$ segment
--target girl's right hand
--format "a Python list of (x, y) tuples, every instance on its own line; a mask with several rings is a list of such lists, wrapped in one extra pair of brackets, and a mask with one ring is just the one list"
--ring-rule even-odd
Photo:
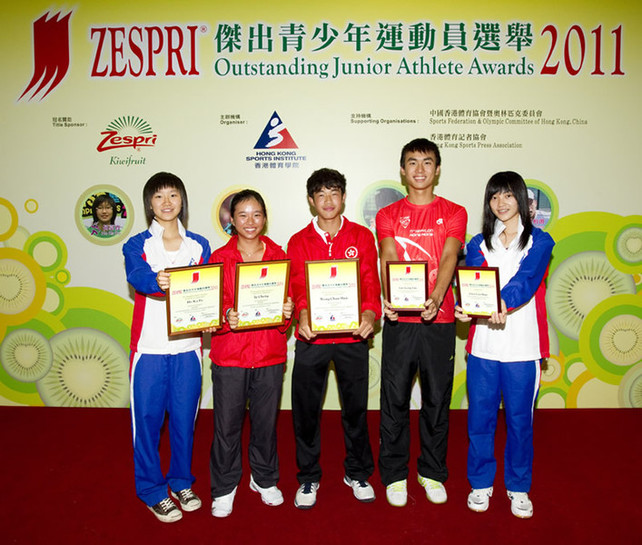
[(472, 318), (464, 312), (461, 306), (457, 305), (455, 307), (455, 318), (462, 322), (468, 322), (472, 320)]
[(229, 326), (232, 330), (236, 328), (238, 326), (239, 320), (239, 312), (234, 310), (233, 308), (227, 312), (226, 316), (226, 320)]
[(168, 272), (162, 271), (158, 271), (156, 279), (159, 286), (162, 291), (166, 291), (169, 289), (170, 283), (170, 275)]

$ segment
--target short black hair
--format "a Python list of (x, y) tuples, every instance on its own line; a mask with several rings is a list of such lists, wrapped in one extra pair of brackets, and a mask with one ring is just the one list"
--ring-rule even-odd
[(179, 213), (178, 218), (184, 226), (186, 226), (188, 217), (188, 201), (185, 187), (181, 179), (177, 176), (171, 173), (165, 172), (158, 172), (151, 177), (146, 183), (143, 190), (143, 198), (146, 218), (148, 225), (151, 225), (154, 215), (151, 204), (152, 196), (162, 189), (169, 188), (175, 189), (180, 193), (182, 204), (181, 210)]
[(99, 221), (97, 215), (97, 210), (99, 206), (105, 202), (109, 204), (112, 208), (112, 215), (110, 219), (109, 223), (113, 225), (117, 214), (117, 207), (114, 199), (107, 193), (96, 196), (94, 200), (92, 206), (92, 210), (93, 222), (98, 223)]
[(343, 195), (345, 194), (346, 186), (346, 180), (345, 176), (336, 170), (327, 168), (322, 168), (313, 172), (307, 181), (307, 193), (310, 198), (313, 198), (315, 193), (325, 188), (330, 189), (339, 189)]
[(441, 158), (438, 146), (433, 142), (425, 138), (418, 138), (409, 142), (402, 148), (400, 160), (400, 166), (404, 169), (406, 154), (410, 152), (420, 152), (427, 153), (432, 151), (434, 153), (437, 167), (441, 165)]

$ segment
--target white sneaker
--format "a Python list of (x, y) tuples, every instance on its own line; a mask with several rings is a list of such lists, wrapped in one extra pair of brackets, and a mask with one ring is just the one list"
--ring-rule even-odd
[(254, 480), (252, 475), (251, 477), (249, 486), (251, 490), (259, 493), (261, 497), (263, 503), (270, 506), (277, 506), (283, 504), (284, 500), (282, 493), (277, 486), (273, 486), (265, 488), (260, 487)]
[(493, 487), (487, 487), (489, 488), (472, 489), (468, 496), (467, 504), (469, 509), (476, 512), (484, 512), (488, 510), (489, 506), (489, 500), (493, 493)]
[(296, 508), (303, 509), (310, 509), (315, 505), (316, 501), (317, 491), (320, 485), (318, 482), (308, 482), (300, 485), (296, 493), (294, 503)]
[(234, 490), (226, 495), (215, 498), (212, 502), (211, 512), (213, 516), (219, 518), (223, 518), (228, 516), (232, 513), (234, 500), (237, 489), (235, 486)]
[(396, 507), (402, 507), (406, 505), (407, 501), (407, 480), (403, 480), (394, 482), (390, 484), (386, 487), (386, 497), (389, 504)]
[(375, 493), (373, 488), (367, 480), (358, 481), (350, 479), (348, 476), (344, 476), (344, 483), (352, 488), (354, 496), (358, 500), (362, 502), (371, 502), (375, 500)]
[(444, 504), (447, 500), (447, 494), (443, 483), (435, 480), (424, 477), (418, 474), (418, 483), (425, 489), (428, 500), (435, 504)]
[(511, 501), (511, 510), (512, 514), (519, 518), (529, 518), (533, 516), (533, 505), (526, 492), (517, 492), (507, 491), (507, 494)]

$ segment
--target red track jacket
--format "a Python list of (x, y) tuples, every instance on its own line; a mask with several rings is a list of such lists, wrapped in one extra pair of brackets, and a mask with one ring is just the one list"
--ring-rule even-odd
[[(283, 363), (287, 360), (286, 332), (291, 321), (287, 321), (284, 326), (238, 331), (231, 330), (227, 324), (212, 335), (210, 357), (213, 363), (220, 366), (240, 367), (245, 368), (263, 367)], [(236, 263), (244, 261), (237, 247), (237, 235), (230, 238), (226, 245), (213, 252), (210, 259), (210, 263), (223, 263), (223, 311), (233, 307), (236, 275)], [(267, 237), (259, 237), (265, 244), (265, 251), (262, 261), (288, 259), (282, 248)]]
[[(306, 227), (292, 236), (288, 244), (288, 256), (291, 260), (291, 285), (295, 306), (295, 316), (298, 320), (301, 309), (308, 309), (305, 277), (305, 261), (314, 261), (334, 259), (359, 259), (361, 294), (361, 311), (370, 310), (375, 313), (375, 320), (381, 317), (381, 289), (377, 261), (377, 252), (373, 235), (367, 228), (352, 222), (344, 217), (343, 225), (330, 245), (326, 243), (317, 232), (312, 222)], [(346, 343), (357, 342), (363, 340), (350, 334), (323, 334), (313, 339), (312, 344)], [(299, 336), (297, 323), (296, 338), (305, 342), (310, 342)]]

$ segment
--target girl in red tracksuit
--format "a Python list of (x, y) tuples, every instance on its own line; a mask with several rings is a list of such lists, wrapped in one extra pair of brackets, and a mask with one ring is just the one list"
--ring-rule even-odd
[(286, 260), (286, 253), (269, 238), (261, 235), (267, 219), (265, 204), (260, 194), (248, 189), (236, 194), (231, 203), (232, 226), (235, 233), (227, 244), (212, 253), (210, 263), (224, 263), (224, 282), (223, 307), (226, 317), (226, 324), (212, 335), (211, 348), (214, 420), (214, 435), (210, 456), (210, 467), (213, 517), (227, 517), (232, 511), (234, 498), (242, 473), (241, 450), (241, 433), (248, 399), (251, 425), (249, 460), (251, 469), (250, 488), (259, 493), (264, 504), (275, 506), (283, 503), (282, 493), (276, 486), (279, 479), (279, 469), (276, 441), (276, 418), (281, 397), (284, 367), (287, 358), (286, 333), (293, 309), (293, 303), (290, 297), (282, 308), (287, 322), (283, 326), (237, 331), (239, 313), (233, 308), (236, 276), (236, 264), (240, 262)]

